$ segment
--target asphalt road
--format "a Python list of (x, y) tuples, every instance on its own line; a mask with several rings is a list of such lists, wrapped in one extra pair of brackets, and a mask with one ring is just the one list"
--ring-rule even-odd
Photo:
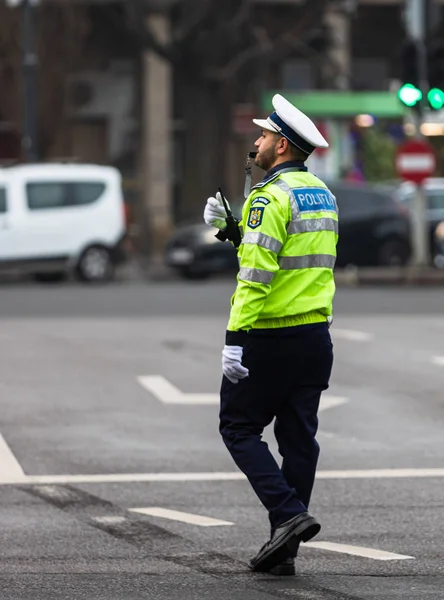
[[(303, 600), (436, 600), (444, 598), (444, 541), (441, 528), (444, 502), (444, 347), (444, 289), (338, 289), (332, 333), (335, 347), (335, 371), (320, 414), (321, 459), (311, 510), (324, 526), (314, 545), (304, 545), (297, 560), (297, 577), (284, 578), (248, 573), (246, 562), (268, 538), (267, 516), (245, 480), (239, 474), (218, 435), (216, 399), (220, 381), (220, 353), (233, 283), (231, 279), (189, 284), (173, 281), (163, 283), (121, 282), (108, 287), (0, 285), (0, 407), (0, 597), (5, 600), (200, 600), (269, 600), (277, 598), (299, 598)], [(271, 431), (265, 437), (276, 454)]]

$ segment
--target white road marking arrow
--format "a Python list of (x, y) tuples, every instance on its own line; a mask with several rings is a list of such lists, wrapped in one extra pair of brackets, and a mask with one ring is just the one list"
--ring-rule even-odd
[(141, 376), (137, 378), (139, 383), (149, 392), (154, 395), (157, 399), (166, 404), (199, 405), (215, 405), (219, 404), (219, 394), (197, 393), (184, 393), (173, 385), (164, 376), (155, 376)]
[[(141, 386), (154, 396), (160, 401), (166, 404), (195, 405), (219, 405), (219, 394), (203, 393), (184, 393), (176, 387), (163, 376), (156, 375), (154, 376), (139, 376), (137, 379)], [(322, 411), (339, 406), (348, 402), (347, 398), (336, 396), (322, 395), (319, 411)]]

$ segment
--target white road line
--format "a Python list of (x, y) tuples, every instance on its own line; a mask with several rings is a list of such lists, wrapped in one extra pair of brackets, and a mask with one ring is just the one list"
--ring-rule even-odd
[(379, 469), (357, 470), (342, 470), (320, 471), (318, 472), (316, 477), (319, 479), (384, 479), (411, 478), (444, 477), (444, 468), (426, 468), (422, 469), (414, 468), (405, 468), (403, 469)]
[(444, 356), (434, 356), (432, 359), (433, 364), (437, 365), (438, 366), (444, 366)]
[(377, 560), (385, 561), (398, 560), (404, 560), (415, 559), (411, 556), (398, 554), (369, 548), (328, 542), (307, 542), (304, 546), (316, 549), (324, 550), (356, 556)]
[(17, 479), (21, 479), (25, 477), (25, 473), (1, 434), (0, 435), (0, 483), (4, 480), (6, 481), (12, 478)]
[[(42, 475), (15, 477), (11, 477), (0, 479), (0, 485), (57, 485), (83, 483), (136, 483), (151, 482), (155, 483), (209, 481), (234, 481), (245, 480), (243, 473), (237, 472), (159, 473), (139, 473), (66, 475)], [(427, 468), (423, 469), (386, 469), (318, 471), (316, 479), (386, 479), (409, 478), (444, 478), (444, 468)]]
[(0, 485), (8, 485), (25, 484), (42, 485), (86, 483), (127, 483), (150, 482), (159, 483), (166, 482), (221, 481), (233, 481), (246, 479), (242, 472), (207, 472), (185, 473), (135, 473), (101, 474), (69, 475), (48, 475), (26, 476), (23, 478), (12, 478), (0, 480)]
[(343, 329), (338, 329), (333, 326), (331, 329), (332, 338), (344, 339), (349, 341), (362, 342), (368, 342), (374, 340), (374, 335), (370, 333), (366, 332), (353, 330)]
[[(195, 405), (219, 405), (220, 400), (219, 394), (203, 393), (184, 393), (180, 390), (164, 377), (159, 375), (151, 376), (139, 376), (137, 379), (141, 386), (156, 397), (160, 401), (166, 404)], [(322, 395), (319, 411), (322, 411), (339, 406), (348, 402), (347, 398), (336, 396)]]
[(177, 521), (204, 527), (221, 526), (226, 526), (233, 525), (233, 523), (226, 521), (190, 513), (172, 510), (159, 507), (151, 507), (147, 508), (137, 508), (129, 509), (131, 512)]

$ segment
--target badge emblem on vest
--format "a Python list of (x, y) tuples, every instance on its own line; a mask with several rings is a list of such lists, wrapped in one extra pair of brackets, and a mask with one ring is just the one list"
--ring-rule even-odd
[(256, 207), (250, 209), (248, 221), (247, 223), (248, 227), (253, 228), (253, 229), (258, 227), (261, 225), (265, 208), (263, 207)]

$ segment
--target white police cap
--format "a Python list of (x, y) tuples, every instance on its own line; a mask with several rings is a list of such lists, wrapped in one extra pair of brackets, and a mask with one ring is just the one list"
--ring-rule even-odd
[(310, 118), (294, 106), (281, 95), (277, 94), (272, 98), (272, 103), (275, 110), (267, 119), (253, 119), (253, 122), (262, 129), (278, 133), (285, 137), (295, 146), (307, 154), (311, 154), (316, 148), (326, 148), (330, 145), (328, 143)]

